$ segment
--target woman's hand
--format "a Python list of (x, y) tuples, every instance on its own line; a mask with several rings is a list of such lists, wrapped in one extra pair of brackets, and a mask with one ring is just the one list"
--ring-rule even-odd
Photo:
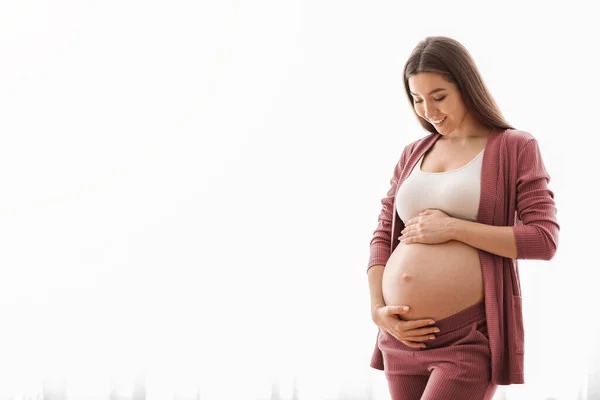
[(397, 339), (406, 345), (413, 348), (423, 348), (427, 346), (423, 343), (419, 343), (432, 339), (435, 333), (440, 332), (439, 328), (434, 327), (422, 328), (435, 322), (429, 319), (425, 319), (406, 321), (400, 320), (396, 314), (402, 314), (408, 312), (401, 306), (381, 306), (374, 309), (372, 314), (372, 318), (376, 325), (380, 327)]
[(452, 239), (449, 227), (454, 218), (449, 216), (443, 211), (436, 209), (426, 209), (407, 221), (405, 224), (405, 228), (401, 231), (402, 235), (398, 238), (405, 243), (414, 243), (437, 244), (446, 242)]

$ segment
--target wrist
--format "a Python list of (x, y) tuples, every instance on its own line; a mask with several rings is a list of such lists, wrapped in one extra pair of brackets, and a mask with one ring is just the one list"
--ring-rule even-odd
[(378, 310), (384, 306), (379, 304), (372, 307), (371, 308), (371, 318), (373, 322), (377, 323), (379, 316)]
[(448, 225), (448, 234), (450, 238), (450, 240), (454, 240), (461, 241), (463, 230), (464, 232), (464, 226), (465, 220), (464, 220), (457, 218), (451, 218), (450, 222)]
[(379, 304), (375, 304), (371, 306), (371, 314), (373, 315), (377, 310), (378, 309), (385, 306), (385, 304), (381, 304), (377, 303)]

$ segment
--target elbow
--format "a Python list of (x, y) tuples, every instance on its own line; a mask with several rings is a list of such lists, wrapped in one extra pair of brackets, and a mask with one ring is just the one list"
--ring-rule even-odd
[(517, 259), (531, 259), (544, 260), (548, 261), (553, 259), (557, 251), (558, 243), (558, 228), (556, 225), (555, 229), (546, 229), (533, 225), (527, 226), (514, 226), (513, 229), (515, 233), (515, 239), (517, 247)]
[(543, 260), (549, 261), (553, 259), (557, 251), (558, 245), (559, 232), (559, 228), (558, 224), (554, 224), (546, 229), (541, 231), (544, 237), (545, 241), (545, 252)]
[(556, 238), (554, 240), (550, 240), (548, 245), (546, 246), (546, 250), (542, 259), (548, 261), (553, 259), (556, 253), (557, 249), (557, 245)]
[(532, 253), (530, 258), (535, 259), (549, 261), (553, 259), (556, 253), (557, 249), (557, 236), (553, 235), (540, 235), (540, 239), (539, 244), (536, 249), (537, 250)]

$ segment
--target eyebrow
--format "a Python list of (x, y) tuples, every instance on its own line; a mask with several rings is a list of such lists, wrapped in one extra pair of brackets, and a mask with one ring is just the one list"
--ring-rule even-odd
[[(445, 88), (435, 88), (437, 89), (433, 89), (431, 92), (430, 91), (428, 95), (430, 95), (439, 91), (446, 90)], [(419, 96), (411, 91), (410, 93), (414, 96)]]

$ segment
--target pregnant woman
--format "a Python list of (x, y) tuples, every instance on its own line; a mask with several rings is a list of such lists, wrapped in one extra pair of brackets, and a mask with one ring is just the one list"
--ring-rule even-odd
[(556, 252), (559, 232), (553, 193), (548, 187), (550, 177), (545, 168), (536, 139), (529, 133), (512, 128), (503, 118), (467, 50), (454, 39), (437, 35), (421, 41), (413, 51), (404, 67), (404, 85), (409, 102), (420, 123), (429, 133), (405, 147), (395, 168), (370, 246), (370, 257), (367, 269), (373, 322), (378, 326), (377, 340), (370, 367), (384, 371), (393, 400), (491, 399), (499, 385), (524, 383), (524, 339), (521, 293), (517, 259), (551, 259)]

